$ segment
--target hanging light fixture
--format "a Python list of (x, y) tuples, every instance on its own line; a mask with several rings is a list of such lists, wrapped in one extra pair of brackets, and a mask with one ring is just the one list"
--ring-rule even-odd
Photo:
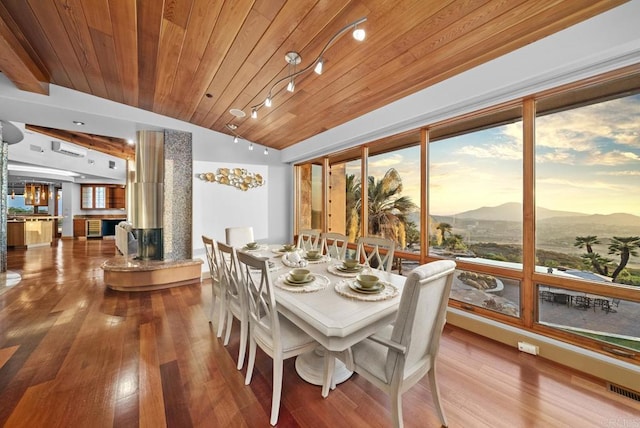
[(257, 119), (257, 111), (264, 106), (271, 107), (273, 100), (274, 89), (283, 82), (287, 82), (286, 90), (293, 93), (295, 89), (295, 78), (313, 69), (318, 75), (322, 74), (325, 60), (323, 56), (326, 50), (340, 37), (349, 30), (353, 28), (353, 37), (358, 41), (364, 41), (366, 34), (364, 28), (358, 28), (358, 25), (368, 20), (365, 16), (355, 21), (350, 23), (342, 28), (330, 38), (314, 61), (300, 70), (296, 72), (296, 66), (301, 63), (302, 59), (299, 53), (293, 51), (289, 52), (285, 55), (285, 60), (288, 64), (288, 74), (274, 83), (269, 91), (267, 98), (262, 102), (251, 107), (251, 117)]

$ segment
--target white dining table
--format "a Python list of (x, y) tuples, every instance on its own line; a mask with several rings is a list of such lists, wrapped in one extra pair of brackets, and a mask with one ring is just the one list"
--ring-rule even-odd
[[(317, 385), (323, 384), (325, 350), (338, 352), (343, 351), (374, 333), (395, 319), (403, 286), (406, 278), (402, 276), (377, 270), (371, 270), (383, 281), (391, 284), (399, 290), (395, 297), (377, 301), (365, 301), (349, 298), (337, 293), (334, 287), (341, 281), (350, 279), (332, 273), (327, 269), (331, 263), (340, 264), (337, 260), (327, 261), (319, 263), (310, 263), (306, 266), (313, 274), (328, 278), (329, 284), (322, 289), (310, 292), (294, 292), (275, 286), (277, 278), (293, 268), (282, 264), (281, 256), (273, 253), (271, 249), (282, 247), (275, 245), (268, 250), (253, 252), (271, 258), (277, 268), (271, 274), (274, 285), (277, 306), (279, 312), (312, 337), (321, 345), (316, 351), (298, 356), (296, 360), (296, 371), (305, 381)], [(352, 374), (340, 361), (336, 361), (334, 372), (334, 383), (340, 383), (349, 378)]]

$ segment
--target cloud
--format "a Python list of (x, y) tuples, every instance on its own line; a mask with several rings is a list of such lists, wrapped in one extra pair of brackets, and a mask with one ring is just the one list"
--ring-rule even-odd
[(591, 156), (589, 156), (582, 162), (586, 165), (614, 166), (633, 163), (637, 165), (637, 162), (640, 161), (640, 156), (631, 152), (623, 152), (616, 150), (602, 153), (599, 152), (595, 153)]
[(383, 168), (387, 169), (396, 165), (400, 165), (405, 161), (402, 155), (395, 153), (397, 154), (386, 155), (382, 156), (377, 159), (373, 157), (369, 158), (368, 166), (370, 169)]
[(629, 170), (626, 170), (622, 171), (600, 171), (596, 172), (596, 175), (615, 176), (619, 176), (623, 177), (630, 176), (640, 176), (640, 170), (631, 171)]
[(478, 146), (464, 146), (456, 151), (456, 155), (465, 155), (480, 158), (487, 158), (505, 160), (521, 160), (523, 155), (521, 144), (498, 144)]

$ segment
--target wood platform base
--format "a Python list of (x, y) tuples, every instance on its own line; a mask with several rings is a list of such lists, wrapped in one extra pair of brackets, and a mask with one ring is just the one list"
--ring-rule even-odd
[(199, 259), (160, 261), (151, 260), (147, 261), (136, 260), (130, 257), (117, 256), (104, 262), (102, 266), (104, 273), (104, 282), (110, 289), (122, 291), (141, 291), (156, 290), (201, 282), (201, 266), (203, 261)]

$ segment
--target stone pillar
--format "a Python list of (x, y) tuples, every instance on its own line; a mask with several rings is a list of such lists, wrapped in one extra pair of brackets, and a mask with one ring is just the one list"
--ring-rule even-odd
[(178, 260), (192, 259), (192, 222), (193, 172), (192, 149), (192, 133), (169, 130), (164, 130), (165, 147), (164, 152), (164, 204), (163, 231), (164, 237), (165, 259)]

